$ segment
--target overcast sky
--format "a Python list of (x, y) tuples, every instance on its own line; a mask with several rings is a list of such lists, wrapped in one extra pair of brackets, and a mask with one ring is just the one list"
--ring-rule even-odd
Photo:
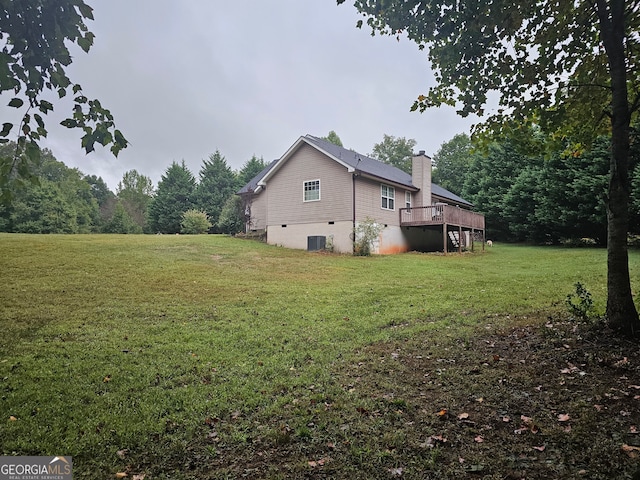
[(354, 27), (360, 16), (349, 2), (339, 6), (332, 0), (86, 0), (94, 9), (95, 21), (87, 23), (97, 37), (88, 55), (78, 49), (68, 73), (72, 81), (82, 84), (86, 97), (99, 99), (115, 116), (116, 124), (131, 144), (116, 159), (98, 144), (97, 151), (86, 156), (80, 148), (80, 132), (56, 125), (70, 114), (70, 104), (56, 104), (56, 118), (49, 114), (49, 137), (41, 144), (51, 149), (57, 159), (88, 174), (100, 175), (113, 191), (126, 170), (136, 169), (157, 183), (172, 161), (184, 161), (196, 177), (205, 158), (218, 149), (236, 171), (254, 154), (268, 162), (279, 157), (303, 134), (326, 136), (331, 129), (337, 132), (346, 147), (367, 155), (385, 134), (416, 139), (418, 149), (432, 155), (457, 133), (469, 132), (473, 119), (462, 119), (449, 107), (423, 113), (409, 112), (413, 101), (434, 82), (425, 54), (408, 40), (370, 35), (369, 30)]

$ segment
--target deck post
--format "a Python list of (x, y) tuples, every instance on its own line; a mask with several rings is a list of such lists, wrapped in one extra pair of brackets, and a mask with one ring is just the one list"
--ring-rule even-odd
[(462, 229), (461, 225), (458, 225), (459, 239), (459, 244), (458, 251), (459, 249), (459, 254), (462, 254)]
[(443, 223), (443, 246), (444, 250), (443, 251), (445, 255), (448, 253), (448, 241), (447, 234), (448, 236), (447, 228), (447, 224), (445, 223)]
[(474, 244), (475, 230), (476, 229), (472, 228), (471, 233), (471, 252), (474, 252)]

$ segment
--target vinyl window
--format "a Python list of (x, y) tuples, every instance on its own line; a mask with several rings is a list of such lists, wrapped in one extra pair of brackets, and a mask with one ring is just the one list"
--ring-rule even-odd
[(318, 179), (316, 180), (304, 181), (303, 192), (303, 202), (317, 201), (321, 200), (320, 199), (320, 180)]
[(382, 184), (381, 187), (381, 205), (382, 209), (391, 210), (395, 210), (395, 189), (394, 187)]

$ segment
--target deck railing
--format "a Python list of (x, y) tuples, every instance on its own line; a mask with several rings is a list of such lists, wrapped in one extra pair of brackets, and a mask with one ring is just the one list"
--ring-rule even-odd
[(484, 215), (457, 207), (449, 205), (431, 205), (433, 206), (402, 208), (400, 210), (400, 226), (409, 226), (440, 225), (444, 224), (460, 226), (466, 228), (481, 230), (485, 230), (485, 220)]

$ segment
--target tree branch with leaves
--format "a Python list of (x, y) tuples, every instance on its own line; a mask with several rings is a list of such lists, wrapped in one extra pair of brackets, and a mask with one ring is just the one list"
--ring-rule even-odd
[(0, 93), (11, 93), (11, 98), (7, 106), (17, 109), (24, 109), (19, 125), (4, 121), (0, 133), (0, 143), (5, 143), (12, 139), (16, 140), (16, 149), (12, 157), (0, 159), (0, 201), (7, 203), (10, 199), (9, 181), (32, 179), (33, 165), (39, 163), (40, 151), (38, 143), (48, 133), (45, 120), (46, 115), (54, 110), (54, 104), (43, 97), (46, 91), (54, 92), (60, 99), (73, 94), (73, 108), (71, 116), (60, 123), (65, 127), (82, 129), (81, 147), (88, 153), (94, 150), (96, 143), (106, 147), (110, 145), (111, 152), (116, 156), (128, 143), (122, 133), (116, 128), (113, 116), (98, 100), (91, 100), (84, 95), (82, 87), (68, 77), (66, 70), (73, 61), (68, 45), (75, 44), (85, 52), (89, 52), (94, 40), (94, 35), (86, 25), (86, 20), (93, 20), (93, 9), (82, 0), (16, 0), (1, 2), (0, 25)]
[[(638, 0), (582, 0), (572, 1), (528, 0), (517, 2), (498, 0), (487, 2), (472, 0), (355, 0), (354, 4), (364, 17), (357, 26), (369, 25), (373, 34), (405, 35), (426, 51), (437, 83), (416, 99), (411, 109), (420, 111), (444, 105), (455, 106), (462, 117), (472, 114), (488, 117), (483, 126), (498, 134), (511, 122), (536, 124), (587, 145), (601, 133), (612, 133), (612, 142), (607, 205), (608, 215), (608, 276), (607, 317), (611, 324), (634, 336), (640, 335), (640, 321), (631, 295), (627, 246), (629, 190), (629, 170), (630, 121), (638, 113), (640, 92), (639, 45), (640, 9)], [(495, 95), (499, 104), (495, 111), (487, 112), (486, 105)], [(579, 87), (582, 85), (602, 85), (608, 88)]]

